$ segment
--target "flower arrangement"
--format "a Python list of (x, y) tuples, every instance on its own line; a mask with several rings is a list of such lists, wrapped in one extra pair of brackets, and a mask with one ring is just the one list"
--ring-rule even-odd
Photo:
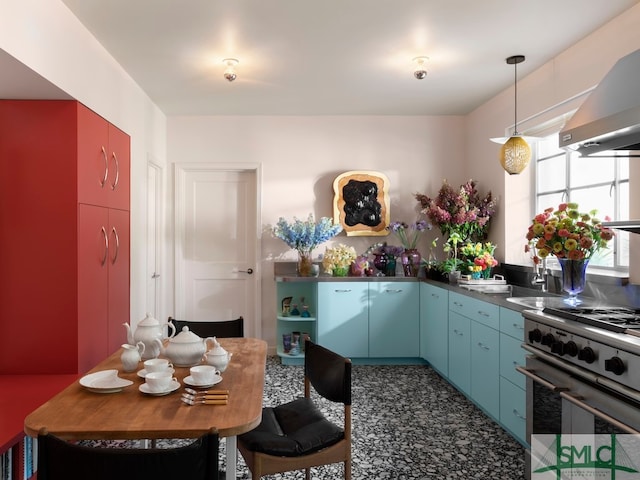
[(356, 260), (357, 255), (354, 247), (349, 246), (342, 244), (340, 244), (334, 247), (326, 249), (322, 262), (325, 272), (329, 274), (333, 274), (337, 276), (345, 276), (347, 273), (352, 263)]
[(435, 224), (439, 227), (443, 235), (448, 236), (454, 231), (458, 232), (463, 241), (482, 241), (486, 239), (490, 224), (491, 217), (495, 214), (497, 202), (493, 197), (490, 190), (485, 197), (481, 197), (476, 187), (476, 182), (470, 179), (456, 191), (445, 179), (437, 195), (433, 198), (416, 192), (415, 197), (419, 203), (423, 213)]
[(391, 222), (386, 228), (391, 232), (397, 235), (404, 249), (415, 249), (417, 245), (417, 242), (421, 234), (426, 230), (430, 230), (433, 226), (424, 220), (420, 220), (408, 225), (404, 222)]
[(548, 208), (535, 216), (526, 236), (528, 242), (525, 247), (526, 253), (535, 247), (533, 258), (534, 264), (539, 264), (541, 259), (550, 255), (571, 260), (589, 259), (599, 250), (607, 247), (608, 241), (612, 239), (614, 235), (613, 231), (608, 228), (602, 226), (601, 221), (596, 217), (597, 211), (593, 210), (588, 213), (580, 213), (578, 203), (561, 203), (556, 210)]
[(332, 223), (334, 222), (328, 217), (322, 217), (316, 224), (313, 214), (309, 214), (308, 218), (305, 222), (296, 218), (291, 223), (280, 217), (273, 231), (274, 236), (282, 240), (290, 247), (298, 251), (298, 274), (302, 276), (311, 276), (313, 263), (311, 257), (312, 250), (321, 244), (330, 239), (342, 231), (341, 225)]
[(341, 225), (333, 223), (332, 219), (323, 216), (316, 224), (313, 214), (309, 214), (308, 218), (305, 222), (294, 217), (292, 224), (281, 217), (273, 230), (274, 236), (284, 241), (290, 247), (301, 253), (305, 253), (310, 254), (312, 250), (319, 245), (332, 238), (342, 231)]
[(488, 242), (478, 242), (476, 243), (467, 243), (460, 248), (460, 252), (466, 259), (466, 265), (468, 270), (473, 274), (475, 273), (486, 278), (489, 276), (492, 268), (498, 265), (498, 261), (493, 256), (496, 246)]

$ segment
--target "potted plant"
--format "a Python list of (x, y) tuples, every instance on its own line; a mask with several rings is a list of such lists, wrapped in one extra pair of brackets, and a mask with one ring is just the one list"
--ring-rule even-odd
[(463, 262), (458, 257), (458, 245), (462, 240), (461, 235), (456, 231), (451, 231), (443, 249), (450, 256), (443, 263), (443, 272), (448, 273), (449, 282), (454, 284), (459, 282), (461, 274), (460, 268), (462, 267)]

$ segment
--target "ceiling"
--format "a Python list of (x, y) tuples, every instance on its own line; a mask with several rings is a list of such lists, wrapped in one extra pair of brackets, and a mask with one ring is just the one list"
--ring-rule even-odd
[[(389, 0), (187, 0), (63, 0), (77, 18), (87, 27), (166, 115), (431, 115), (466, 114), (514, 83), (514, 67), (505, 63), (506, 57), (521, 53), (527, 60), (518, 66), (518, 78), (534, 70), (640, 0)], [(237, 79), (231, 83), (223, 78), (223, 58), (238, 58)], [(413, 77), (413, 57), (428, 56), (427, 77), (421, 81)]]

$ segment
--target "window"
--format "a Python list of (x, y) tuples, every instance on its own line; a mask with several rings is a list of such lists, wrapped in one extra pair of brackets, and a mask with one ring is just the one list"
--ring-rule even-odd
[[(580, 211), (587, 212), (596, 209), (598, 218), (602, 220), (607, 216), (612, 220), (625, 220), (629, 218), (629, 158), (626, 152), (609, 151), (588, 157), (582, 157), (575, 152), (566, 152), (558, 147), (558, 136), (557, 132), (536, 142), (535, 151), (536, 190), (535, 209), (536, 214), (550, 207), (556, 207), (563, 202), (574, 202), (579, 204)], [(629, 233), (617, 230), (615, 236), (608, 249), (601, 250), (590, 260), (590, 265), (616, 269), (626, 269), (629, 265)]]

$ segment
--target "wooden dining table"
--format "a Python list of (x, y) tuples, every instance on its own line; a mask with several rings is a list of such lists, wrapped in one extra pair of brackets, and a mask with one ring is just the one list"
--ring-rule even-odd
[(199, 404), (191, 406), (181, 401), (181, 396), (185, 391), (184, 378), (190, 375), (189, 367), (175, 367), (175, 376), (181, 385), (178, 390), (163, 396), (155, 396), (142, 393), (139, 387), (145, 382), (136, 371), (129, 373), (123, 371), (120, 357), (122, 350), (117, 351), (88, 373), (117, 368), (119, 377), (132, 380), (133, 384), (116, 393), (95, 393), (82, 386), (78, 380), (35, 410), (26, 417), (24, 426), (26, 435), (36, 438), (41, 428), (45, 427), (51, 433), (66, 440), (152, 439), (198, 438), (214, 427), (226, 441), (226, 479), (236, 479), (237, 436), (256, 427), (261, 420), (267, 346), (265, 341), (253, 338), (219, 338), (219, 342), (232, 356), (227, 368), (221, 375), (223, 381), (210, 388), (229, 390), (228, 403), (224, 405)]

